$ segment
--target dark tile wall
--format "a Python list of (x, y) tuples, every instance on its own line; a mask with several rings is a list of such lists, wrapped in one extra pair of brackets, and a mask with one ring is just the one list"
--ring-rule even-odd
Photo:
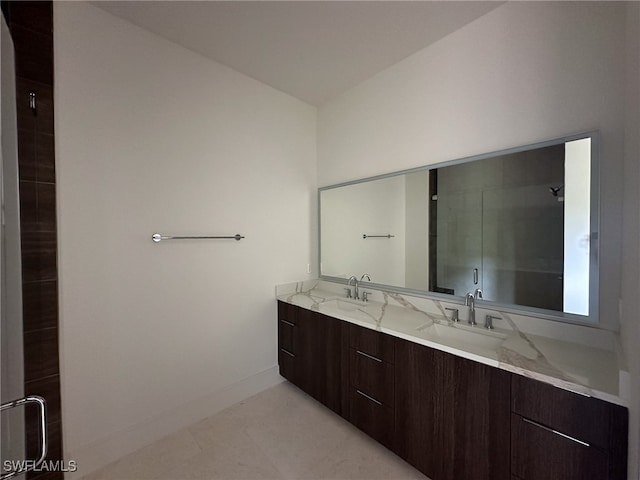
[[(57, 271), (56, 191), (55, 178), (53, 82), (53, 10), (51, 1), (2, 1), (2, 9), (10, 29), (15, 49), (17, 111), (18, 119), (18, 155), (19, 159), (23, 290), (25, 394), (36, 394), (44, 397), (47, 403), (47, 420), (49, 447), (48, 460), (62, 460), (62, 432), (60, 398)], [(38, 455), (38, 432), (35, 408), (28, 407), (26, 411), (27, 425), (27, 453), (31, 459)], [(36, 472), (29, 475), (28, 479), (49, 480), (64, 478), (60, 472)], [(28, 97), (32, 93), (36, 93), (36, 109), (31, 108)]]

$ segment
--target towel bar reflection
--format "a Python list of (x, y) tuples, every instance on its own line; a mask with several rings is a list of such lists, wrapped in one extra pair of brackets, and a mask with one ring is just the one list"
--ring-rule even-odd
[(238, 234), (231, 236), (174, 236), (162, 235), (158, 233), (154, 233), (152, 236), (152, 240), (156, 243), (158, 243), (164, 240), (173, 240), (210, 239), (234, 239), (238, 241), (245, 238), (245, 237)]
[(363, 239), (372, 238), (394, 238), (395, 236), (390, 234), (384, 235), (371, 235), (363, 234)]

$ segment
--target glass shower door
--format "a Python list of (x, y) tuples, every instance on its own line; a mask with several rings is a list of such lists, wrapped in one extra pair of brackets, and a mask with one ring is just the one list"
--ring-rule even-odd
[[(46, 408), (44, 400), (38, 396), (24, 397), (23, 345), (22, 296), (18, 159), (14, 60), (13, 43), (3, 16), (0, 28), (0, 195), (1, 202), (0, 257), (0, 449), (0, 480), (11, 478), (24, 478), (26, 471), (36, 469), (46, 456)], [(37, 419), (40, 439), (40, 450), (38, 459), (26, 459), (26, 429), (25, 412), (33, 403), (37, 406), (38, 414)]]

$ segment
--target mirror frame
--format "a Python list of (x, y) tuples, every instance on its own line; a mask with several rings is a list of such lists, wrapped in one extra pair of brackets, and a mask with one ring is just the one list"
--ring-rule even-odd
[[(417, 172), (421, 172), (485, 159), (497, 156), (507, 155), (550, 146), (591, 137), (590, 221), (589, 315), (581, 315), (534, 307), (483, 300), (480, 307), (495, 310), (571, 323), (595, 325), (599, 323), (599, 260), (600, 238), (600, 147), (601, 143), (599, 130), (587, 132), (559, 137), (549, 140), (471, 156), (364, 178), (318, 188), (318, 263), (319, 279), (340, 284), (348, 284), (347, 279), (322, 274), (322, 253), (321, 196), (322, 192), (333, 189)], [(465, 297), (371, 282), (362, 282), (363, 287), (442, 301), (454, 304), (464, 304)]]

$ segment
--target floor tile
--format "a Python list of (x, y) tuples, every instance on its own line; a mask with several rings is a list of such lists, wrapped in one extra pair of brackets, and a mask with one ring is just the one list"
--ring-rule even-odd
[(333, 449), (325, 459), (315, 466), (313, 470), (300, 477), (301, 480), (340, 479), (361, 480), (430, 480), (426, 476), (405, 462), (390, 451), (360, 431), (353, 431), (349, 437)]
[(289, 383), (284, 382), (230, 407), (219, 413), (165, 438), (87, 476), (83, 480), (186, 480), (190, 479), (215, 480), (250, 480), (257, 479), (289, 480), (352, 479), (391, 480), (428, 479), (401, 459)]
[(183, 429), (133, 453), (83, 478), (83, 480), (143, 480), (161, 478), (161, 474), (169, 470), (200, 453), (201, 449), (193, 437), (187, 429)]

